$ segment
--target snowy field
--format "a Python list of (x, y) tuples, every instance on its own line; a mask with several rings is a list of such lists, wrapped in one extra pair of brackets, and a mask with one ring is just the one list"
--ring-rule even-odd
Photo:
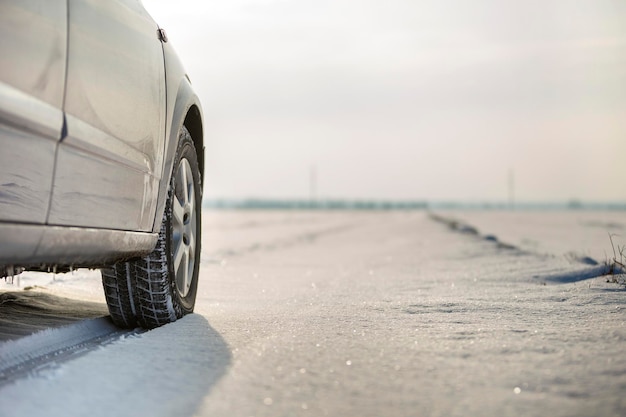
[[(626, 416), (626, 292), (623, 285), (607, 282), (605, 261), (613, 256), (609, 232), (617, 245), (626, 244), (626, 212), (549, 212), (441, 211), (438, 222), (425, 212), (305, 212), (204, 211), (202, 267), (195, 314), (153, 331), (118, 332), (107, 320), (99, 273), (82, 269), (68, 274), (25, 273), (0, 285), (0, 416), (298, 416)], [(23, 362), (25, 370), (9, 375), (1, 371)], [(40, 357), (36, 365), (28, 364), (29, 355)]]

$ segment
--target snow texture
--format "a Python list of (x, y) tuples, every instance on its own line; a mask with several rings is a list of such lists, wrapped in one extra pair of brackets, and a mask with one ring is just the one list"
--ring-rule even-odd
[[(129, 335), (40, 372), (0, 386), (0, 416), (139, 416), (275, 416), (322, 415), (397, 416), (419, 415), (440, 416), (626, 416), (626, 291), (603, 276), (603, 252), (611, 248), (607, 233), (619, 234), (626, 222), (625, 213), (582, 212), (575, 215), (560, 213), (445, 212), (436, 222), (426, 212), (203, 212), (203, 251), (196, 314), (146, 333)], [(77, 271), (74, 275), (58, 277), (54, 283), (26, 272), (20, 284), (45, 286), (37, 291), (87, 300), (99, 284), (89, 272)], [(17, 348), (9, 343), (36, 345), (45, 333), (38, 333), (0, 346), (13, 353)], [(80, 333), (84, 320), (69, 326)], [(16, 285), (2, 284), (15, 292)]]
[(5, 371), (11, 368), (19, 365), (31, 359), (53, 354), (57, 353), (64, 350), (71, 349), (90, 340), (97, 339), (108, 334), (119, 331), (107, 318), (100, 318), (98, 319), (84, 320), (72, 325), (59, 328), (54, 328), (43, 330), (34, 334), (29, 337), (8, 341), (0, 345), (0, 376)]

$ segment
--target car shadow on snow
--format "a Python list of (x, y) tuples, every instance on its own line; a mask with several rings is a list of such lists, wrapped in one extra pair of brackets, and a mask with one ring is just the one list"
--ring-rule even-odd
[[(62, 415), (70, 409), (72, 415), (111, 416), (191, 416), (197, 413), (204, 400), (229, 369), (232, 359), (231, 349), (219, 332), (212, 328), (206, 318), (198, 314), (190, 314), (175, 322), (141, 333), (134, 331), (116, 333), (113, 339), (95, 346), (83, 346), (83, 353), (61, 361), (56, 355), (48, 355), (46, 362), (29, 373), (30, 377), (2, 387), (3, 394), (15, 399), (11, 404), (0, 404), (0, 416), (10, 409), (13, 415)], [(33, 334), (14, 342), (27, 344), (38, 336)], [(61, 334), (66, 329), (80, 327), (83, 321), (53, 331)], [(36, 404), (31, 401), (29, 390), (27, 386), (39, 393)]]
[[(219, 332), (212, 328), (206, 318), (198, 314), (190, 314), (175, 322), (129, 338), (128, 343), (120, 343), (110, 348), (128, 351), (128, 355), (111, 351), (110, 355), (113, 361), (110, 365), (119, 369), (111, 377), (118, 383), (129, 385), (120, 391), (129, 396), (123, 415), (178, 416), (191, 416), (197, 413), (205, 398), (229, 369), (232, 359), (231, 349)], [(138, 384), (142, 386), (140, 396), (136, 396)], [(128, 378), (120, 378), (120, 375), (136, 376)], [(161, 398), (158, 393), (165, 394), (166, 398)], [(124, 400), (118, 396), (117, 401)], [(142, 376), (136, 379), (137, 374)]]

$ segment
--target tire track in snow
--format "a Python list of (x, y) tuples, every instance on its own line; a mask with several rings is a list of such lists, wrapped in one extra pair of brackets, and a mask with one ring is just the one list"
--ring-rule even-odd
[(201, 261), (211, 264), (218, 264), (228, 258), (242, 256), (252, 253), (262, 251), (274, 251), (292, 247), (299, 244), (305, 244), (313, 242), (319, 238), (349, 230), (355, 226), (352, 224), (342, 224), (317, 230), (312, 230), (307, 232), (263, 242), (254, 242), (239, 248), (226, 248), (220, 249), (209, 254), (201, 254)]
[[(622, 274), (626, 273), (625, 271), (617, 266), (612, 268), (607, 263), (603, 264), (586, 255), (581, 257), (570, 254), (569, 260), (572, 264), (577, 266), (570, 270), (564, 271), (556, 271), (552, 273), (544, 275), (534, 275), (533, 278), (546, 282), (562, 283), (571, 283), (594, 278), (616, 274)], [(449, 227), (453, 231), (471, 236), (494, 243), (498, 249), (510, 251), (520, 254), (536, 256), (546, 256), (521, 249), (514, 245), (500, 241), (495, 235), (482, 235), (476, 227), (459, 220), (449, 217), (445, 217), (434, 213), (430, 213), (429, 218), (434, 221), (441, 223)]]
[(56, 368), (59, 364), (118, 340), (138, 335), (146, 331), (141, 329), (129, 330), (120, 329), (113, 324), (107, 316), (101, 318), (86, 320), (63, 327), (44, 330), (16, 340), (11, 340), (0, 344), (0, 386), (5, 385), (19, 378), (30, 375), (34, 375)]

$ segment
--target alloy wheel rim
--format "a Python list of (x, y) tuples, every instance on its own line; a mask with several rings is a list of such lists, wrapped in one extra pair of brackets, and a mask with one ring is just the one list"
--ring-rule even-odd
[(196, 214), (195, 185), (191, 167), (187, 159), (183, 158), (180, 163), (176, 172), (174, 181), (175, 187), (172, 202), (172, 257), (176, 288), (181, 298), (187, 297), (191, 287), (195, 265), (196, 237), (196, 228), (197, 224)]

